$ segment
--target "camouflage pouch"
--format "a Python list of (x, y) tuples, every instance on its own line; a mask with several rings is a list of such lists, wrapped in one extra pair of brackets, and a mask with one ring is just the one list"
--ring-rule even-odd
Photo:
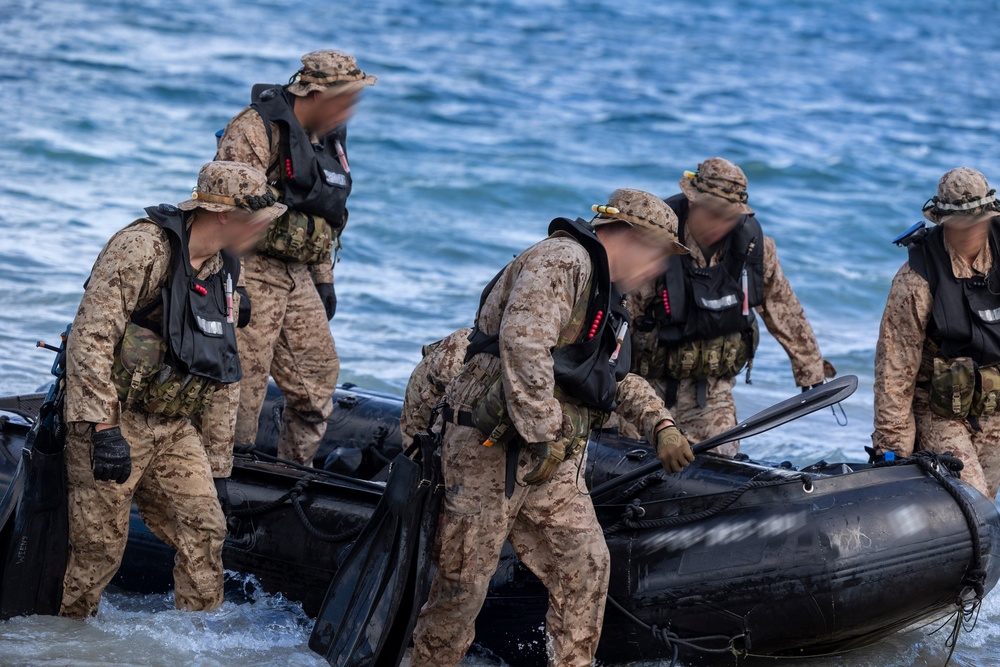
[(208, 379), (183, 373), (165, 364), (146, 390), (143, 402), (145, 411), (171, 417), (188, 417), (198, 414), (214, 395), (218, 384)]
[(723, 336), (722, 349), (722, 362), (720, 372), (717, 377), (734, 377), (746, 368), (755, 353), (759, 340), (759, 330), (755, 319), (750, 332), (737, 332)]
[(690, 379), (688, 378), (698, 379), (702, 372), (701, 341), (692, 341), (680, 344), (666, 351), (665, 368), (665, 373), (668, 377), (679, 380)]
[(994, 414), (1000, 395), (1000, 369), (996, 366), (978, 368), (975, 388), (970, 409), (970, 417), (987, 419)]
[(130, 322), (127, 327), (113, 364), (113, 379), (120, 400), (125, 409), (137, 409), (170, 417), (176, 416), (187, 417), (195, 415), (209, 402), (220, 385), (212, 380), (180, 372), (165, 363), (166, 344), (158, 334), (146, 328)]
[(498, 373), (497, 377), (492, 378), (485, 392), (477, 403), (471, 413), (471, 419), (474, 427), (488, 436), (483, 445), (490, 446), (497, 444), (505, 445), (517, 432), (507, 414), (502, 377)]
[(562, 402), (561, 406), (563, 415), (562, 419), (563, 427), (562, 439), (565, 444), (565, 461), (575, 457), (587, 444), (593, 424), (593, 411), (586, 406), (573, 403)]
[(975, 362), (969, 357), (961, 357), (949, 360), (935, 357), (929, 392), (929, 406), (934, 414), (951, 419), (964, 419), (969, 416), (975, 391), (977, 371)]
[(270, 224), (258, 247), (258, 251), (284, 261), (314, 264), (329, 262), (332, 256), (335, 239), (333, 231), (324, 219), (296, 211), (290, 210)]
[(161, 336), (146, 328), (130, 322), (126, 326), (125, 332), (114, 359), (112, 374), (119, 400), (125, 408), (130, 408), (145, 392), (150, 382), (163, 365), (167, 346)]

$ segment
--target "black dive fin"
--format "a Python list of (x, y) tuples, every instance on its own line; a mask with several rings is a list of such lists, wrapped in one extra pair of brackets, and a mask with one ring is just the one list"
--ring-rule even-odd
[(9, 512), (13, 519), (3, 529), (8, 532), (3, 541), (4, 550), (1, 554), (3, 569), (0, 578), (0, 619), (32, 614), (56, 615), (60, 608), (63, 580), (68, 554), (68, 516), (64, 459), (65, 436), (61, 418), (64, 378), (64, 352), (68, 328), (52, 372), (56, 378), (28, 435), (15, 475), (0, 507), (0, 518)]
[(429, 585), (430, 557), (440, 500), (440, 470), (436, 448), (424, 442), (419, 463), (400, 453), (393, 462), (385, 490), (368, 523), (355, 542), (332, 581), (310, 637), (309, 647), (324, 657), (333, 667), (398, 667), (408, 643), (419, 611), (426, 598)]

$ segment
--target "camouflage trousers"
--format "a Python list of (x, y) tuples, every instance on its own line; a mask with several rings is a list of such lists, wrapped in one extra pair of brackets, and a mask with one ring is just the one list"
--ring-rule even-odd
[(175, 607), (194, 611), (212, 609), (223, 603), (223, 574), (222, 549), (226, 534), (226, 522), (214, 488), (211, 468), (201, 438), (189, 420), (126, 410), (120, 414), (120, 431), (131, 447), (132, 473), (124, 484), (94, 480), (92, 469), (92, 448), (89, 424), (78, 422), (67, 425), (66, 456), (70, 548), (60, 615), (81, 618), (95, 614), (103, 591), (118, 570), (128, 537), (130, 508), (134, 498), (143, 520), (153, 533), (176, 551), (173, 574)]
[(278, 456), (309, 466), (326, 432), (326, 420), (333, 408), (332, 398), (336, 385), (340, 364), (323, 306), (306, 264), (288, 263), (257, 253), (244, 258), (246, 288), (251, 301), (251, 318), (249, 326), (236, 330), (243, 373), (235, 437), (237, 443), (253, 443), (256, 439), (260, 412), (266, 394), (269, 375), (273, 377), (285, 399), (278, 449)]
[[(707, 398), (705, 407), (699, 407), (697, 400), (697, 382), (692, 380), (682, 380), (677, 392), (676, 405), (668, 407), (678, 427), (686, 431), (687, 437), (693, 444), (723, 432), (737, 425), (737, 415), (732, 393), (736, 378), (709, 378), (707, 382)], [(711, 451), (715, 453), (731, 457), (739, 453), (740, 441), (720, 445)], [(665, 380), (651, 380), (650, 384), (661, 399), (665, 398), (667, 384)]]
[(989, 498), (994, 499), (1000, 486), (1000, 413), (980, 422), (981, 431), (975, 431), (967, 421), (944, 418), (933, 413), (927, 403), (927, 391), (917, 388), (913, 404), (916, 431), (915, 450), (928, 450), (942, 453), (950, 451), (965, 463), (960, 478), (974, 487)]
[[(483, 447), (484, 435), (474, 428), (448, 425), (441, 455), (446, 490), (435, 548), (437, 568), (429, 596), (416, 625), (411, 667), (440, 667), (459, 664), (474, 639), (475, 619), (481, 608), (505, 541), (509, 540), (523, 564), (537, 576), (549, 591), (549, 607), (546, 616), (546, 643), (549, 665), (562, 667), (591, 666), (600, 637), (610, 573), (610, 556), (576, 459), (564, 463), (548, 483), (533, 488), (519, 484), (510, 500), (505, 499), (505, 453), (501, 447)], [(536, 456), (522, 453), (519, 463), (518, 480), (535, 466)]]

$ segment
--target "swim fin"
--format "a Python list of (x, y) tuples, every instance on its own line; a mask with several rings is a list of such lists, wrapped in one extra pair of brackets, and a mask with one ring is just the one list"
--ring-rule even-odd
[(418, 441), (418, 461), (400, 453), (392, 463), (385, 490), (368, 523), (355, 542), (332, 581), (310, 637), (309, 647), (324, 657), (332, 667), (398, 667), (408, 645), (418, 614), (429, 593), (431, 557), (442, 493), (438, 439), (428, 436)]
[(61, 348), (52, 348), (59, 352), (52, 371), (56, 378), (27, 437), (17, 469), (0, 505), (0, 517), (4, 522), (1, 558), (3, 567), (0, 577), (0, 620), (27, 614), (55, 615), (59, 611), (62, 594), (62, 586), (68, 555), (68, 516), (64, 454), (65, 435), (61, 419), (64, 385), (64, 365), (67, 328)]

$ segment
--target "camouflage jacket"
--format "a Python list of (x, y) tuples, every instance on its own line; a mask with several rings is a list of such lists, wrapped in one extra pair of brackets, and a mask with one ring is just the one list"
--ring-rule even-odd
[[(227, 126), (220, 141), (217, 154), (215, 159), (246, 163), (265, 173), (269, 182), (274, 183), (280, 180), (280, 166), (277, 159), (280, 151), (281, 141), (281, 129), (276, 123), (271, 122), (271, 141), (269, 142), (262, 118), (253, 108), (247, 107), (231, 120)], [(334, 283), (332, 261), (308, 266), (314, 282), (318, 284)]]
[[(783, 347), (791, 362), (794, 380), (798, 386), (808, 386), (822, 382), (828, 374), (813, 331), (805, 315), (801, 304), (784, 275), (778, 259), (774, 238), (764, 236), (764, 304), (756, 309), (767, 329)], [(630, 296), (629, 311), (633, 320), (641, 319), (656, 296), (656, 280), (645, 284)], [(685, 238), (681, 240), (692, 250), (690, 256), (694, 267), (715, 266), (722, 256), (717, 252), (708, 262), (697, 243)]]
[[(132, 312), (151, 303), (160, 296), (160, 290), (166, 283), (170, 264), (171, 246), (165, 232), (153, 222), (131, 225), (113, 235), (96, 260), (73, 324), (67, 346), (66, 398), (64, 415), (67, 422), (118, 423), (121, 407), (112, 376), (114, 357)], [(238, 382), (217, 391), (200, 416), (199, 428), (215, 477), (228, 477), (232, 469), (234, 432), (238, 395)], [(217, 254), (205, 262), (196, 275), (204, 279), (222, 268), (221, 255)], [(234, 311), (238, 312), (239, 294), (234, 292)], [(239, 286), (243, 286), (242, 271)]]
[[(589, 283), (593, 267), (587, 251), (574, 239), (561, 237), (545, 239), (522, 253), (511, 263), (498, 283), (506, 289), (494, 289), (483, 306), (479, 316), (479, 326), (487, 334), (499, 333), (500, 358), (483, 353), (470, 360), (488, 374), (500, 373), (503, 381), (507, 410), (520, 436), (529, 443), (554, 441), (563, 435), (562, 409), (555, 393), (552, 351), (560, 339), (576, 340), (584, 323), (570, 323), (571, 315), (578, 301), (589, 297)], [(665, 419), (671, 419), (669, 412), (646, 381), (630, 373), (618, 386), (616, 398), (618, 406), (616, 412), (626, 421), (633, 423), (651, 442), (655, 441), (654, 428)], [(481, 383), (468, 373), (461, 373), (447, 388), (449, 403), (453, 408), (467, 410), (480, 398), (484, 390)]]
[[(906, 263), (899, 270), (893, 280), (881, 322), (875, 357), (873, 446), (880, 452), (893, 451), (903, 457), (913, 453), (916, 435), (913, 407), (916, 385), (929, 380), (934, 355), (928, 346), (927, 330), (931, 319), (934, 297), (929, 284)], [(985, 244), (971, 266), (955, 251), (945, 237), (945, 243), (955, 278), (965, 278), (988, 274), (993, 264), (989, 244)]]

